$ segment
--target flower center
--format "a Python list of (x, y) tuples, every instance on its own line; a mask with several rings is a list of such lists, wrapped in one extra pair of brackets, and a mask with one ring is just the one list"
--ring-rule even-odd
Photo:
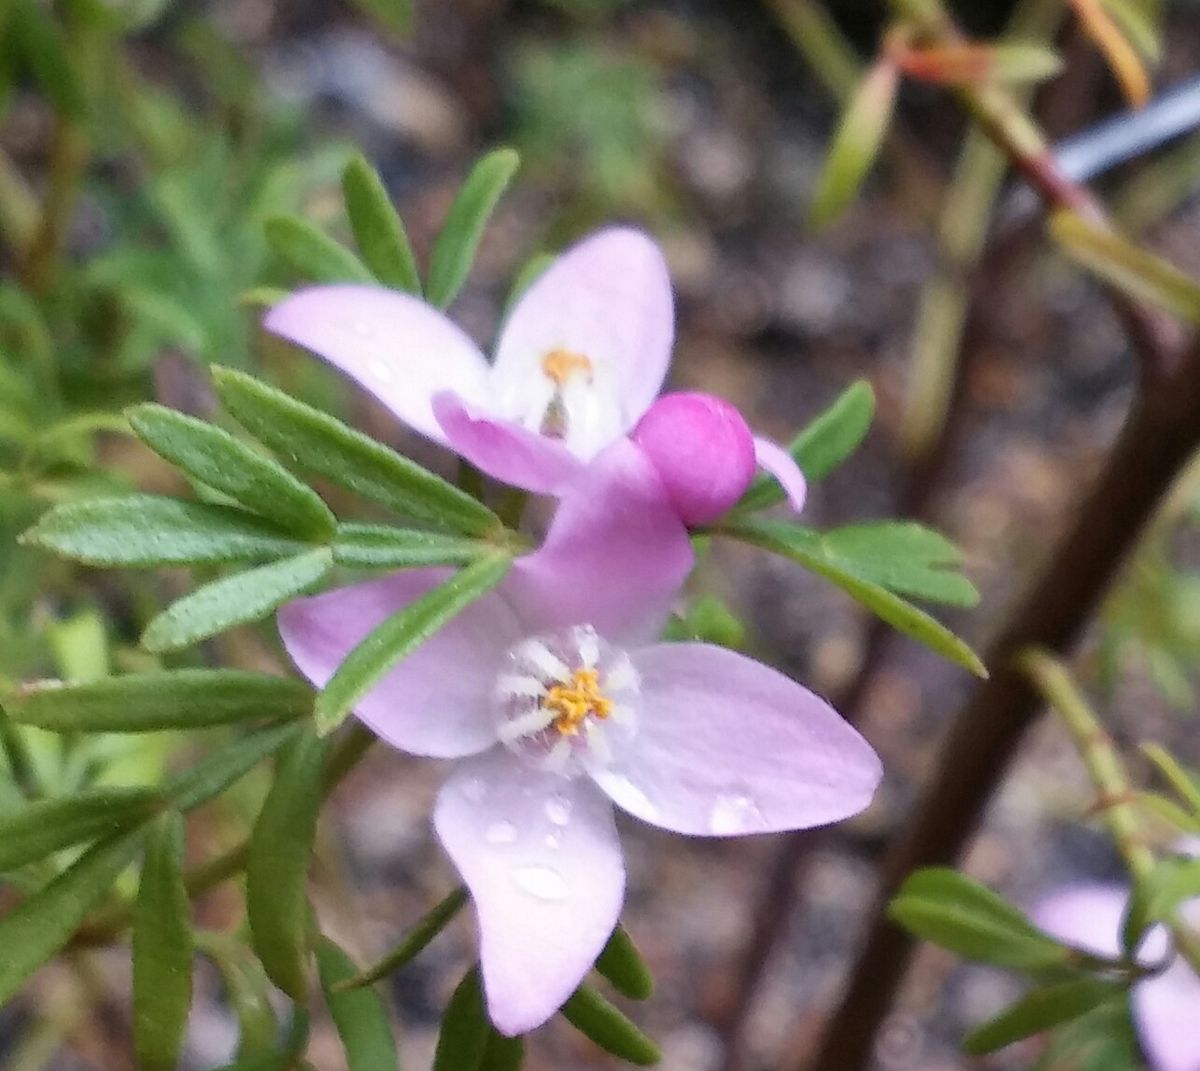
[(557, 387), (560, 392), (575, 375), (583, 375), (591, 379), (593, 368), (591, 361), (585, 356), (570, 350), (559, 348), (548, 353), (542, 360), (542, 371)]
[(510, 650), (494, 689), (494, 709), (498, 738), (507, 748), (537, 767), (571, 777), (609, 762), (614, 748), (632, 738), (640, 680), (627, 654), (607, 644), (591, 626), (576, 626), (557, 633), (528, 638)]

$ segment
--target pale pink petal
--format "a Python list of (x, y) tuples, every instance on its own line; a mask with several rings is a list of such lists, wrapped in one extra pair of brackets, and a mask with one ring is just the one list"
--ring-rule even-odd
[[(513, 612), (493, 593), (474, 602), (401, 661), (355, 708), (355, 714), (374, 732), (397, 749), (419, 755), (455, 757), (477, 753), (494, 744), (496, 737), (491, 711), (491, 693), (505, 651), (519, 639), (519, 627)], [(319, 687), (324, 685), (350, 650), (379, 623), (450, 577), (451, 569), (420, 569), (398, 572), (383, 579), (351, 586), (286, 604), (277, 615), (284, 646), (301, 673)]]
[(666, 375), (674, 334), (673, 296), (667, 266), (657, 245), (644, 233), (624, 226), (599, 230), (562, 254), (534, 281), (513, 310), (504, 327), (497, 347), (494, 375), (497, 386), (516, 385), (524, 392), (541, 376), (541, 361), (554, 350), (567, 350), (590, 360), (603, 395), (619, 407), (618, 431), (630, 429), (656, 396)]
[(1132, 998), (1133, 1013), (1142, 1047), (1155, 1071), (1200, 1071), (1200, 981), (1185, 960), (1178, 958), (1166, 971), (1135, 986)]
[(434, 396), (433, 409), (450, 448), (485, 473), (503, 482), (539, 494), (556, 494), (581, 470), (583, 463), (559, 441), (529, 430), (515, 422), (494, 417), (449, 391)]
[(1117, 957), (1120, 953), (1120, 936), (1122, 921), (1128, 900), (1128, 889), (1117, 885), (1076, 884), (1060, 888), (1034, 906), (1030, 916), (1038, 926), (1060, 941), (1099, 955)]
[(587, 778), (571, 780), (533, 769), (500, 748), (460, 763), (440, 792), (434, 814), (436, 832), (472, 894), (479, 926), (481, 970), (489, 1014), (497, 1029), (510, 1036), (533, 1030), (551, 1017), (579, 985), (607, 941), (618, 919), (624, 895), (624, 869), (610, 804)]
[(793, 510), (798, 513), (802, 510), (806, 500), (807, 486), (803, 473), (789, 452), (771, 441), (760, 437), (754, 437), (755, 460), (758, 466), (763, 469), (776, 479), (784, 491)]
[(354, 379), (410, 427), (438, 443), (445, 440), (432, 411), (431, 398), (437, 391), (452, 390), (468, 399), (481, 399), (488, 372), (487, 362), (473, 341), (445, 316), (415, 297), (383, 288), (360, 285), (329, 285), (302, 290), (274, 306), (262, 322), (268, 331), (312, 351)]
[(869, 805), (882, 775), (880, 762), (870, 745), (825, 701), (777, 671), (726, 649), (704, 644), (658, 644), (633, 653), (633, 663), (642, 680), (636, 713), (636, 735), (606, 770), (592, 775), (618, 806), (652, 824), (684, 834), (726, 836), (806, 828), (828, 824), (856, 814)]
[(577, 624), (590, 624), (613, 641), (657, 636), (695, 559), (686, 528), (678, 517), (652, 465), (636, 445), (621, 438), (587, 466), (564, 493), (542, 548), (517, 560), (504, 589), (533, 630), (542, 631)]

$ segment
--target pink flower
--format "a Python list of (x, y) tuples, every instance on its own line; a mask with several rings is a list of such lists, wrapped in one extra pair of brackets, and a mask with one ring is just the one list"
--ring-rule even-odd
[[(1200, 1067), (1200, 981), (1186, 961), (1177, 956), (1165, 971), (1137, 983), (1132, 993), (1132, 1006), (1141, 1046), (1155, 1071), (1197, 1071)], [(1032, 916), (1041, 928), (1062, 940), (1103, 956), (1120, 955), (1120, 931), (1129, 896), (1128, 890), (1119, 886), (1080, 884), (1060, 889), (1037, 906)], [(1160, 927), (1151, 931), (1138, 951), (1146, 963), (1157, 963), (1170, 951), (1167, 933)], [(1183, 914), (1193, 925), (1200, 925), (1200, 898), (1184, 905)]]
[[(664, 829), (692, 835), (728, 836), (817, 826), (849, 817), (869, 804), (882, 772), (871, 747), (822, 699), (774, 670), (731, 651), (703, 644), (655, 642), (693, 561), (689, 539), (643, 451), (621, 438), (589, 465), (579, 483), (567, 488), (543, 547), (516, 562), (508, 577), (400, 663), (358, 706), (356, 715), (389, 744), (411, 753), (458, 760), (440, 791), (434, 814), (436, 832), (471, 892), (479, 923), (482, 973), (491, 1019), (507, 1035), (529, 1031), (551, 1016), (582, 981), (614, 928), (623, 902), (624, 870), (612, 805)], [(318, 685), (326, 682), (349, 650), (378, 623), (447, 578), (445, 569), (419, 569), (294, 602), (278, 615), (283, 642), (301, 672)]]
[[(473, 341), (442, 313), (417, 298), (380, 287), (332, 284), (303, 290), (274, 306), (263, 321), (267, 330), (316, 353), (360, 383), (411, 428), (452, 450), (498, 480), (539, 493), (559, 493), (600, 450), (631, 431), (656, 398), (667, 374), (674, 333), (673, 297), (666, 264), (655, 242), (637, 230), (617, 227), (599, 230), (561, 255), (526, 291), (507, 318), (490, 365)], [(799, 510), (804, 480), (788, 453), (764, 440), (754, 440), (757, 463), (778, 476)]]

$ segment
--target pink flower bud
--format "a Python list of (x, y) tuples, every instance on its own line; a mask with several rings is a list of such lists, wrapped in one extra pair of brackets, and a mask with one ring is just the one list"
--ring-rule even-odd
[(706, 524), (718, 518), (739, 500), (756, 473), (755, 449), (752, 434), (738, 410), (720, 398), (696, 391), (665, 394), (654, 402), (631, 434), (633, 439), (653, 463), (681, 519), (690, 526)]

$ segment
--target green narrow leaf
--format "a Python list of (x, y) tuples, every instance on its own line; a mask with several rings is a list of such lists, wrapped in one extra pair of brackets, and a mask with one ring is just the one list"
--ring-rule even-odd
[(152, 817), (161, 805), (161, 794), (156, 790), (140, 788), (87, 790), (70, 796), (36, 801), (0, 815), (0, 872), (10, 871), (76, 844), (117, 834)]
[(174, 776), (164, 784), (164, 794), (168, 796), (176, 809), (186, 812), (199, 806), (223, 792), (262, 760), (278, 751), (302, 731), (303, 723), (294, 723), (269, 728), (245, 735), (207, 756), (190, 769)]
[(116, 566), (150, 567), (166, 565), (216, 564), (258, 560), (299, 553), (309, 547), (257, 517), (232, 508), (149, 495), (137, 494), (70, 502), (54, 507), (20, 537), (20, 541), (86, 564), (109, 567)]
[(1181, 800), (1190, 808), (1194, 815), (1200, 818), (1200, 782), (1181, 765), (1172, 755), (1158, 744), (1142, 744), (1141, 749), (1146, 758), (1150, 760), (1165, 780), (1169, 783)]
[(304, 219), (290, 216), (276, 216), (264, 221), (264, 232), (267, 243), (272, 252), (305, 282), (322, 283), (349, 282), (374, 283), (374, 277), (364, 264), (349, 250)]
[(249, 376), (224, 368), (213, 368), (213, 377), (218, 395), (229, 412), (251, 434), (299, 467), (323, 476), (345, 488), (412, 518), (468, 535), (483, 535), (501, 530), (500, 520), (486, 506), (446, 481), (328, 415), (303, 404)]
[(899, 521), (881, 521), (849, 525), (822, 533), (822, 545), (826, 551), (858, 576), (900, 594), (960, 606), (975, 606), (980, 596), (972, 583), (956, 569), (962, 557), (955, 546), (938, 533), (919, 524)]
[(581, 985), (562, 1007), (561, 1013), (573, 1026), (601, 1048), (615, 1056), (639, 1066), (652, 1066), (660, 1061), (661, 1053), (657, 1045), (643, 1033), (625, 1016), (590, 986)]
[(316, 953), (319, 973), (326, 1001), (343, 1046), (349, 1071), (396, 1071), (398, 1064), (397, 1050), (386, 1008), (378, 993), (371, 988), (341, 989), (340, 984), (354, 978), (358, 973), (354, 964), (338, 946), (325, 937), (317, 944)]
[(436, 937), (464, 906), (467, 900), (467, 892), (461, 885), (426, 914), (395, 948), (374, 965), (340, 984), (340, 988), (351, 989), (370, 985), (401, 968), (415, 958)]
[(1161, 258), (1138, 247), (1119, 235), (1092, 225), (1074, 213), (1061, 210), (1052, 215), (1049, 226), (1053, 238), (1070, 258), (1115, 288), (1137, 299), (1152, 303), (1193, 324), (1200, 324), (1200, 283)]
[(347, 211), (356, 242), (365, 262), (380, 282), (387, 286), (420, 296), (422, 292), (420, 277), (405, 227), (377, 173), (359, 154), (351, 160), (343, 172), (342, 187)]
[(359, 569), (392, 569), (439, 565), (466, 565), (495, 550), (496, 544), (428, 531), (396, 528), (384, 525), (346, 523), (340, 526), (333, 544), (334, 561), (341, 566)]
[(518, 168), (519, 156), (513, 149), (503, 148), (488, 153), (475, 165), (456, 197), (435, 243), (430, 262), (427, 290), (428, 301), (437, 307), (444, 308), (452, 302), (468, 276), (482, 233), (495, 206)]
[(5, 951), (0, 960), (0, 1006), (14, 996), (28, 978), (66, 944), (92, 905), (104, 895), (135, 856), (145, 835), (143, 827), (97, 844), (84, 853), (76, 862), (42, 889), (0, 919), (0, 947)]
[(328, 507), (314, 491), (279, 465), (213, 425), (159, 405), (147, 403), (128, 410), (127, 416), (136, 433), (153, 450), (200, 482), (232, 498), (249, 510), (269, 519), (280, 528), (316, 542), (328, 540), (336, 529), (336, 519)]
[(5, 701), (11, 720), (56, 732), (140, 732), (231, 724), (243, 721), (296, 719), (311, 712), (314, 696), (310, 688), (297, 680), (238, 670), (183, 669), (132, 674), (73, 684), (38, 682), (19, 689)]
[(506, 1037), (491, 1027), (489, 1032), (483, 1057), (478, 1071), (520, 1071), (524, 1060), (524, 1040), (522, 1036)]
[(307, 875), (322, 793), (322, 768), (326, 749), (324, 740), (309, 732), (299, 737), (283, 755), (251, 837), (246, 872), (247, 914), (254, 948), (272, 981), (295, 1001), (303, 1001), (307, 991), (308, 926)]
[(344, 659), (316, 700), (315, 717), (320, 733), (326, 735), (341, 724), (352, 708), (390, 669), (448, 621), (497, 585), (511, 567), (512, 559), (506, 556), (492, 555), (464, 568), (450, 579), (386, 619), (372, 630)]
[(873, 64), (864, 76), (841, 118), (828, 152), (809, 216), (816, 227), (833, 222), (853, 200), (877, 156), (891, 120), (899, 81), (899, 72), (891, 61), (885, 58)]
[(652, 977), (638, 950), (625, 929), (618, 925), (595, 963), (596, 969), (622, 995), (635, 1000), (647, 1000), (653, 993), (654, 985)]
[(1090, 978), (1078, 978), (1033, 990), (997, 1017), (972, 1031), (964, 1041), (962, 1050), (969, 1055), (983, 1055), (996, 1051), (1024, 1038), (1078, 1018), (1107, 1002), (1119, 998), (1125, 990), (1119, 985)]
[(916, 872), (903, 883), (888, 909), (889, 917), (919, 937), (967, 958), (1015, 969), (1034, 970), (1065, 965), (1073, 952), (1038, 929), (1018, 910), (989, 889), (950, 868), (927, 868)]
[(432, 1071), (479, 1071), (485, 1052), (491, 1027), (485, 1010), (478, 968), (474, 968), (465, 975), (452, 996), (442, 1020)]
[(150, 1071), (172, 1071), (179, 1061), (191, 999), (193, 943), (189, 919), (190, 902), (183, 880), (183, 819), (177, 812), (162, 816), (150, 830), (133, 917), (132, 950), (135, 1049), (140, 1067)]
[(833, 583), (893, 627), (978, 676), (987, 678), (987, 670), (971, 648), (928, 614), (877, 584), (859, 577), (829, 555), (822, 547), (820, 535), (813, 530), (785, 522), (738, 519), (720, 528), (718, 532), (790, 558)]
[(269, 1051), (258, 1051), (238, 1057), (235, 1061), (220, 1068), (216, 1071), (291, 1071), (301, 1065), (300, 1061), (308, 1041), (310, 1023), (307, 1012), (302, 1007), (294, 1007), (288, 1033), (281, 1046)]
[(198, 589), (174, 603), (150, 622), (140, 641), (146, 649), (155, 652), (177, 651), (231, 628), (261, 619), (286, 602), (313, 589), (326, 575), (333, 566), (333, 551), (326, 547), (219, 579)]
[[(815, 482), (824, 478), (846, 459), (861, 443), (870, 427), (874, 415), (875, 403), (873, 389), (867, 381), (859, 380), (852, 384), (823, 412), (803, 429), (790, 444), (789, 451), (809, 482)], [(765, 475), (758, 478), (736, 506), (738, 510), (758, 510), (772, 506), (784, 499), (784, 492), (775, 480)]]

